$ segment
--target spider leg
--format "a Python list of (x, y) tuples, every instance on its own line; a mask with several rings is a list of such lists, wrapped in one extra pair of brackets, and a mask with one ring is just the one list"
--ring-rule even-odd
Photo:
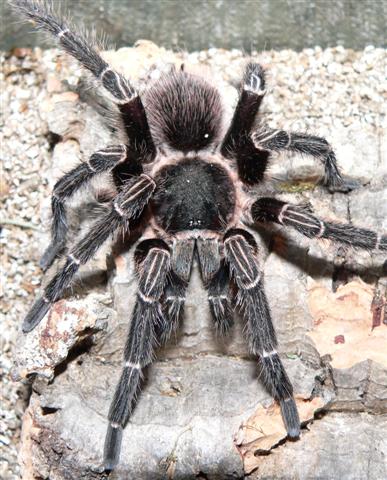
[(198, 239), (197, 248), (200, 268), (203, 281), (208, 293), (208, 299), (211, 313), (217, 332), (223, 335), (230, 329), (233, 324), (233, 317), (230, 298), (229, 271), (227, 264), (221, 258), (219, 244), (217, 239)]
[(252, 219), (256, 222), (274, 222), (285, 226), (294, 228), (300, 233), (310, 238), (322, 238), (360, 248), (370, 250), (387, 250), (387, 234), (381, 235), (371, 230), (361, 228), (348, 224), (343, 224), (325, 221), (313, 215), (309, 210), (302, 206), (289, 204), (273, 198), (260, 198), (253, 203), (251, 210)]
[(345, 184), (338, 168), (335, 154), (328, 142), (324, 138), (303, 133), (289, 132), (282, 130), (275, 130), (266, 128), (253, 133), (252, 139), (256, 148), (270, 152), (289, 151), (309, 155), (320, 160), (324, 166), (325, 172), (323, 184), (333, 191), (347, 191), (350, 187), (350, 185)]
[(73, 32), (65, 20), (57, 16), (53, 10), (53, 4), (34, 0), (11, 0), (11, 4), (17, 12), (20, 12), (33, 22), (37, 29), (41, 29), (50, 33), (56, 37), (61, 47), (69, 54), (75, 58), (88, 70), (101, 81), (104, 87), (119, 101), (130, 101), (136, 94), (134, 89), (127, 79), (110, 68), (106, 61), (102, 58), (96, 50), (82, 34)]
[(120, 110), (124, 126), (134, 152), (143, 154), (147, 161), (151, 161), (155, 154), (155, 147), (150, 132), (143, 104), (136, 90), (124, 76), (113, 70), (90, 43), (84, 35), (74, 32), (65, 20), (56, 14), (51, 3), (32, 0), (9, 0), (16, 12), (20, 12), (33, 22), (37, 29), (45, 30), (56, 37), (60, 45), (65, 51), (76, 59), (99, 80), (105, 89), (112, 95)]
[(137, 217), (148, 202), (155, 188), (155, 184), (153, 180), (146, 175), (142, 175), (131, 180), (115, 199), (109, 212), (107, 213), (92, 226), (87, 234), (71, 248), (64, 265), (52, 279), (45, 288), (42, 297), (37, 300), (25, 318), (23, 325), (23, 332), (29, 332), (39, 323), (48, 311), (53, 303), (57, 301), (62, 295), (64, 290), (70, 285), (74, 277), (80, 266), (86, 263), (97, 251), (107, 239), (112, 234), (121, 226), (127, 226), (128, 221)]
[(154, 347), (157, 342), (156, 333), (158, 328), (163, 329), (165, 322), (160, 301), (166, 282), (168, 272), (170, 268), (170, 255), (168, 247), (164, 242), (156, 240), (154, 245), (145, 244), (149, 250), (139, 267), (139, 284), (136, 302), (132, 316), (124, 352), (124, 366), (109, 412), (109, 424), (105, 440), (104, 455), (105, 470), (110, 471), (118, 464), (123, 429), (128, 420), (134, 405), (135, 396), (139, 388), (142, 369), (152, 361)]
[(223, 155), (228, 156), (240, 139), (241, 136), (245, 136), (249, 134), (253, 126), (257, 114), (263, 98), (265, 94), (265, 78), (264, 71), (261, 65), (254, 63), (249, 63), (245, 70), (242, 83), (242, 87), (237, 105), (228, 131), (225, 137), (221, 149)]
[(269, 154), (266, 150), (256, 148), (251, 137), (251, 131), (254, 125), (256, 117), (265, 94), (265, 75), (262, 66), (254, 63), (248, 64), (243, 77), (242, 88), (236, 108), (228, 131), (221, 146), (221, 154), (227, 158), (235, 158), (237, 162), (239, 174), (243, 181), (250, 184), (254, 184), (262, 180), (268, 162)]
[(54, 186), (51, 202), (52, 214), (51, 242), (40, 260), (40, 265), (44, 271), (52, 264), (55, 258), (59, 255), (66, 245), (67, 228), (67, 223), (65, 203), (77, 191), (84, 186), (96, 175), (105, 171), (111, 170), (117, 165), (125, 161), (127, 149), (125, 145), (117, 145), (107, 147), (94, 153), (90, 158), (87, 163), (82, 163), (63, 176)]
[(256, 252), (257, 246), (252, 235), (242, 229), (232, 229), (227, 232), (224, 239), (225, 251), (225, 257), (229, 264), (231, 272), (238, 289), (237, 300), (242, 316), (246, 322), (248, 336), (251, 352), (259, 356), (263, 381), (275, 399), (279, 401), (282, 415), (289, 437), (298, 438), (300, 431), (300, 421), (295, 401), (293, 395), (293, 388), (276, 350), (277, 341), (269, 307), (263, 287), (262, 274), (259, 267)]

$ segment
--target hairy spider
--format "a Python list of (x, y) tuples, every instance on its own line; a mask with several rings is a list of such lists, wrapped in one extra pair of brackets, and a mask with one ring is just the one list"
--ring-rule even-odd
[(118, 462), (123, 428), (129, 419), (144, 367), (152, 361), (155, 346), (166, 339), (178, 325), (184, 310), (185, 295), (194, 258), (198, 261), (215, 327), (225, 333), (233, 323), (233, 310), (238, 309), (247, 326), (246, 333), (251, 352), (259, 358), (264, 383), (280, 405), (284, 423), (291, 439), (300, 435), (300, 423), (292, 387), (276, 349), (277, 341), (264, 288), (254, 231), (245, 228), (276, 223), (294, 229), (308, 238), (326, 239), (369, 250), (387, 250), (387, 236), (347, 224), (329, 222), (315, 216), (309, 209), (258, 193), (272, 152), (297, 152), (311, 156), (322, 162), (325, 169), (324, 184), (331, 190), (344, 189), (344, 183), (337, 166), (335, 154), (326, 140), (320, 137), (257, 126), (256, 120), (265, 92), (265, 74), (260, 64), (248, 63), (243, 77), (238, 101), (231, 122), (227, 123), (218, 89), (199, 76), (188, 73), (183, 69), (165, 74), (147, 88), (141, 98), (128, 79), (113, 70), (81, 34), (73, 32), (65, 21), (55, 16), (50, 3), (31, 0), (12, 0), (12, 5), (41, 28), (56, 36), (62, 48), (74, 57), (96, 77), (114, 101), (126, 135), (126, 143), (111, 145), (94, 153), (89, 159), (66, 174), (55, 185), (52, 197), (52, 240), (42, 258), (41, 265), (45, 270), (66, 247), (66, 202), (81, 187), (101, 172), (110, 172), (116, 188), (108, 210), (97, 219), (86, 234), (69, 248), (65, 263), (48, 284), (25, 318), (22, 331), (28, 332), (35, 328), (73, 280), (80, 266), (86, 263), (109, 237), (121, 228), (127, 230), (140, 224), (143, 233), (134, 253), (138, 282), (138, 291), (124, 352), (123, 370), (110, 408), (104, 455), (105, 470), (112, 470)]

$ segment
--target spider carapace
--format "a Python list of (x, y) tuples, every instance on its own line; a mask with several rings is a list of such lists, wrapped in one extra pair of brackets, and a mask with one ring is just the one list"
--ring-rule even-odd
[[(121, 229), (130, 229), (134, 224), (144, 232), (135, 249), (134, 258), (138, 276), (138, 290), (124, 350), (123, 370), (108, 414), (109, 422), (105, 444), (104, 463), (106, 470), (114, 469), (119, 459), (122, 431), (130, 416), (141, 381), (141, 371), (152, 361), (154, 347), (166, 339), (178, 325), (184, 312), (185, 293), (189, 281), (193, 259), (197, 257), (215, 327), (225, 334), (233, 322), (233, 313), (236, 308), (246, 325), (245, 332), (252, 353), (258, 357), (263, 381), (280, 406), (289, 438), (298, 438), (300, 431), (300, 422), (291, 384), (277, 352), (277, 343), (269, 306), (265, 295), (254, 226), (276, 223), (313, 239), (325, 239), (368, 250), (387, 250), (387, 236), (348, 224), (333, 223), (319, 218), (307, 208), (261, 193), (257, 188), (264, 180), (264, 174), (273, 152), (296, 152), (311, 156), (322, 162), (325, 170), (323, 182), (331, 191), (345, 189), (332, 148), (325, 139), (303, 133), (272, 129), (257, 121), (260, 106), (265, 93), (264, 69), (258, 63), (248, 63), (242, 78), (238, 101), (231, 119), (226, 120), (219, 89), (199, 76), (173, 69), (151, 85), (140, 95), (127, 78), (112, 69), (85, 37), (75, 31), (53, 12), (51, 3), (32, 0), (11, 0), (15, 10), (33, 21), (37, 27), (52, 33), (62, 47), (96, 77), (108, 95), (124, 140), (101, 149), (58, 181), (52, 194), (52, 240), (41, 261), (44, 270), (66, 251), (64, 264), (48, 284), (25, 318), (23, 329), (25, 333), (35, 328), (73, 280), (80, 266), (86, 263), (109, 237)], [(116, 187), (109, 205), (84, 236), (68, 247), (67, 240), (66, 202), (93, 178), (102, 173), (110, 173)]]

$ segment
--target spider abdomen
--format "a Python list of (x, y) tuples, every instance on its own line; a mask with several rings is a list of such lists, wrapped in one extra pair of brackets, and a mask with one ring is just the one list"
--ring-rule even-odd
[(165, 144), (169, 147), (182, 152), (199, 151), (215, 145), (219, 140), (222, 128), (223, 109), (220, 95), (217, 89), (200, 77), (183, 71), (174, 71), (164, 76), (151, 88), (145, 94), (144, 101), (150, 128), (155, 143), (159, 145)]
[(176, 164), (166, 166), (160, 169), (155, 178), (158, 187), (152, 202), (152, 209), (156, 221), (163, 230), (172, 233), (188, 230), (201, 229), (216, 231), (223, 231), (234, 214), (235, 204), (235, 188), (226, 170), (220, 165), (206, 162), (197, 157), (183, 160)]

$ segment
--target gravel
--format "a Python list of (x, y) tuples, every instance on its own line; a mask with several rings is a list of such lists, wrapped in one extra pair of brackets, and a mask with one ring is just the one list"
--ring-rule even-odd
[[(2, 110), (1, 127), (1, 147), (2, 169), (0, 182), (1, 218), (2, 230), (0, 240), (2, 248), (1, 323), (0, 335), (2, 350), (0, 359), (1, 391), (0, 422), (0, 478), (5, 480), (21, 478), (16, 456), (20, 435), (21, 420), (29, 395), (28, 385), (12, 382), (11, 375), (14, 349), (20, 323), (40, 285), (42, 275), (38, 263), (46, 238), (47, 222), (42, 224), (41, 206), (47, 204), (52, 186), (52, 146), (55, 138), (49, 131), (46, 120), (49, 107), (56, 95), (72, 89), (79, 81), (80, 71), (76, 63), (55, 49), (44, 50), (15, 49), (10, 53), (1, 53), (0, 89)], [(342, 166), (346, 174), (351, 174), (351, 135), (358, 136), (365, 132), (371, 136), (382, 129), (387, 98), (385, 78), (387, 63), (386, 50), (370, 47), (360, 52), (339, 47), (323, 50), (318, 47), (297, 53), (289, 50), (253, 53), (269, 70), (268, 80), (271, 86), (266, 98), (264, 113), (269, 124), (295, 129), (308, 130), (328, 137), (343, 158)], [(246, 59), (239, 50), (210, 49), (202, 52), (175, 54), (158, 48), (149, 42), (143, 42), (135, 49), (125, 49), (119, 58), (131, 60), (129, 69), (135, 81), (140, 83), (146, 76), (147, 69), (156, 63), (155, 76), (162, 62), (182, 62), (209, 66), (218, 81), (224, 86), (226, 94), (235, 95), (235, 90), (226, 87), (226, 81), (236, 86)], [(372, 148), (379, 150), (380, 146), (366, 143), (363, 149), (371, 149), (369, 153), (370, 165), (362, 165), (356, 175), (362, 184), (372, 183), (376, 177), (387, 174), (386, 162), (377, 162), (372, 153)], [(339, 143), (344, 130), (348, 145)], [(306, 171), (309, 164), (305, 159)]]

